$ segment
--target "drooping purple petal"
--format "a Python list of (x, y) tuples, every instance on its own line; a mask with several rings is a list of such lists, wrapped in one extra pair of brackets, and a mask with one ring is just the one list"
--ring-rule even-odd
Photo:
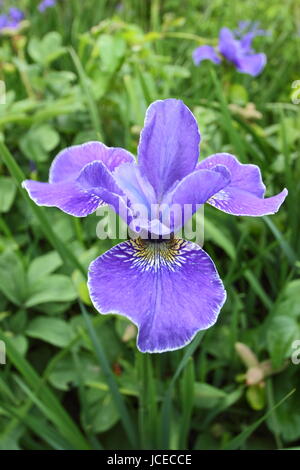
[(151, 104), (147, 111), (143, 130), (141, 134), (138, 152), (138, 157), (139, 165), (142, 175), (147, 177), (154, 189), (158, 200), (179, 180), (194, 170), (198, 159), (200, 136), (196, 119), (188, 108), (182, 101), (174, 99), (167, 99), (162, 101), (157, 101)]
[(22, 185), (27, 191), (32, 200), (39, 206), (57, 207), (68, 214), (78, 217), (83, 217), (95, 211), (98, 207), (104, 203), (111, 204), (118, 213), (119, 211), (119, 203), (122, 204), (122, 193), (115, 182), (113, 176), (102, 162), (96, 161), (85, 166), (75, 181), (66, 181), (54, 183), (43, 183), (31, 180), (24, 181)]
[(287, 194), (287, 190), (285, 189), (277, 195), (269, 198), (264, 198), (265, 186), (262, 180), (261, 173), (258, 166), (250, 164), (242, 164), (232, 155), (224, 153), (220, 153), (208, 157), (197, 165), (197, 169), (210, 169), (214, 171), (217, 165), (224, 165), (229, 171), (231, 175), (231, 180), (229, 184), (220, 191), (211, 197), (207, 202), (223, 211), (234, 215), (259, 216), (276, 213), (283, 202)]
[(127, 151), (121, 148), (108, 147), (102, 143), (95, 141), (94, 141), (83, 144), (69, 147), (61, 151), (54, 159), (50, 168), (49, 175), (49, 183), (56, 183), (64, 181), (71, 181), (76, 179), (84, 166), (94, 161), (100, 161), (104, 163), (111, 172), (118, 166), (127, 162), (134, 162), (135, 160), (133, 155)]
[(114, 313), (126, 316), (138, 326), (139, 330), (137, 345), (142, 352), (162, 352), (181, 348), (191, 341), (195, 334), (200, 330), (207, 329), (216, 322), (220, 310), (225, 301), (226, 293), (212, 260), (199, 246), (185, 240), (175, 239), (164, 242), (148, 242), (139, 240), (122, 242), (92, 262), (89, 269), (88, 284), (90, 295), (95, 308), (102, 314)]
[(204, 45), (195, 49), (192, 54), (194, 63), (195, 65), (199, 65), (203, 60), (209, 60), (215, 63), (215, 64), (219, 64), (221, 63), (221, 59), (220, 58), (213, 47), (208, 45)]
[(253, 54), (245, 56), (238, 58), (237, 65), (237, 69), (239, 72), (248, 74), (255, 77), (256, 76), (260, 74), (264, 68), (266, 64), (266, 55), (263, 53), (259, 53), (257, 54)]
[(284, 201), (288, 193), (287, 189), (285, 189), (280, 193), (275, 196), (267, 198), (260, 198), (244, 190), (236, 188), (225, 188), (216, 195), (211, 198), (208, 202), (212, 205), (225, 212), (239, 216), (260, 216), (273, 214), (277, 212)]

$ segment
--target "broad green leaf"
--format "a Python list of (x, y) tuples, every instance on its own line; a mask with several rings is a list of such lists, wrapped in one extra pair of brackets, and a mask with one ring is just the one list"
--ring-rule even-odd
[(207, 409), (212, 408), (218, 405), (223, 401), (226, 396), (226, 394), (224, 391), (205, 383), (197, 383), (197, 381), (194, 385), (194, 393), (195, 399), (194, 397), (195, 406), (199, 408)]
[(113, 426), (114, 426), (119, 419), (119, 415), (118, 413), (111, 394), (110, 393), (94, 389), (89, 389), (86, 396), (88, 408), (88, 413), (91, 418), (90, 425), (95, 433), (98, 433), (107, 431)]
[(54, 274), (49, 276), (44, 277), (29, 286), (30, 290), (28, 297), (25, 304), (26, 307), (31, 307), (42, 303), (55, 302), (63, 302), (75, 300), (77, 298), (77, 294), (72, 282), (69, 277), (59, 274)]
[(16, 191), (16, 187), (15, 183), (11, 177), (0, 176), (0, 212), (4, 213), (9, 211), (13, 203), (15, 197)]
[(55, 148), (58, 144), (60, 139), (59, 134), (50, 125), (46, 124), (33, 126), (20, 140), (19, 143), (21, 149), (28, 159), (33, 160), (38, 162), (47, 160), (49, 152)]
[(53, 272), (63, 264), (61, 258), (57, 252), (53, 251), (38, 257), (33, 260), (29, 266), (27, 274), (28, 280), (30, 284), (35, 282), (40, 279)]
[(268, 349), (270, 353), (273, 365), (276, 368), (281, 366), (286, 358), (290, 357), (292, 352), (292, 345), (293, 341), (300, 338), (300, 328), (296, 320), (287, 316), (277, 316), (273, 318), (268, 327), (267, 334), (267, 341)]
[(4, 296), (12, 302), (17, 305), (21, 305), (25, 298), (27, 289), (26, 288), (26, 283), (25, 272), (22, 264), (18, 256), (13, 252), (7, 251), (0, 255), (0, 290)]
[(99, 38), (97, 43), (99, 48), (99, 54), (101, 59), (103, 71), (107, 72), (112, 73), (116, 70), (119, 65), (121, 60), (125, 53), (126, 45), (125, 41), (121, 37), (104, 34), (102, 34)]
[(36, 37), (32, 37), (29, 42), (28, 47), (28, 52), (32, 59), (38, 63), (42, 65), (48, 65), (59, 57), (67, 51), (62, 45), (62, 37), (57, 31), (53, 31), (48, 33), (41, 39)]
[(71, 327), (68, 323), (61, 319), (49, 317), (35, 317), (30, 323), (25, 333), (29, 336), (40, 339), (51, 344), (55, 346), (62, 347), (66, 347), (71, 341), (73, 336), (73, 332)]

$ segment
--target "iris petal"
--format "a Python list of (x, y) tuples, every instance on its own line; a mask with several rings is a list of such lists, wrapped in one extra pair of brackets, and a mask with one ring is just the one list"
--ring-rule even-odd
[(141, 174), (146, 177), (153, 187), (159, 203), (163, 196), (175, 183), (194, 170), (198, 159), (200, 136), (197, 123), (195, 118), (189, 109), (182, 101), (174, 99), (168, 99), (161, 101), (157, 101), (151, 104), (147, 111), (143, 130), (142, 131), (138, 151), (138, 158)]
[(199, 65), (203, 60), (209, 60), (215, 63), (215, 64), (219, 64), (221, 63), (221, 59), (220, 58), (213, 47), (211, 46), (206, 45), (196, 48), (193, 52), (193, 60), (195, 64), (195, 65)]
[(139, 240), (122, 242), (92, 262), (89, 269), (89, 278), (88, 283), (91, 299), (96, 309), (102, 314), (115, 313), (125, 316), (132, 320), (139, 328), (138, 341), (138, 348), (143, 352), (161, 352), (181, 348), (191, 341), (195, 334), (200, 330), (207, 329), (215, 323), (226, 296), (224, 288), (212, 260), (198, 245), (181, 239), (174, 239), (162, 242), (152, 242)]
[(120, 208), (124, 207), (123, 214), (126, 214), (125, 202), (123, 202), (122, 191), (118, 187), (111, 173), (101, 161), (94, 161), (83, 168), (75, 181), (71, 181), (54, 183), (43, 183), (31, 180), (25, 180), (22, 185), (27, 191), (30, 197), (35, 201), (37, 205), (52, 207), (57, 207), (68, 214), (79, 217), (83, 217), (95, 211), (98, 207), (104, 203), (112, 205), (116, 212), (120, 213)]
[(257, 54), (253, 54), (245, 56), (242, 57), (238, 59), (237, 64), (237, 70), (243, 73), (246, 73), (250, 75), (255, 76), (259, 75), (262, 71), (266, 64), (266, 55), (263, 53), (259, 53)]
[(267, 215), (276, 213), (283, 202), (288, 192), (286, 189), (274, 197), (264, 198), (265, 188), (259, 168), (255, 165), (249, 164), (241, 164), (232, 154), (220, 153), (208, 157), (197, 165), (197, 169), (208, 169), (215, 170), (217, 166), (222, 165), (228, 169), (231, 175), (231, 182), (219, 192), (212, 196), (207, 202), (223, 211), (234, 215), (257, 216)]
[(49, 173), (49, 183), (56, 183), (64, 181), (74, 181), (79, 175), (84, 166), (94, 161), (102, 161), (108, 169), (112, 171), (121, 164), (128, 162), (134, 162), (135, 160), (133, 155), (121, 148), (108, 147), (101, 142), (93, 141), (80, 145), (72, 146), (65, 149), (60, 152), (53, 161)]

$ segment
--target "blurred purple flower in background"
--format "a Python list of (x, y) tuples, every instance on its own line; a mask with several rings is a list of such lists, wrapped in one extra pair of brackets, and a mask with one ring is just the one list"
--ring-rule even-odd
[[(242, 164), (232, 155), (224, 153), (214, 154), (198, 163), (200, 136), (196, 119), (182, 101), (174, 99), (155, 101), (148, 109), (138, 148), (138, 164), (132, 154), (121, 148), (109, 148), (99, 142), (92, 142), (68, 148), (60, 152), (51, 165), (48, 184), (26, 179), (22, 185), (36, 204), (44, 206), (55, 206), (69, 214), (82, 217), (92, 213), (101, 205), (108, 204), (119, 214), (120, 207), (125, 208), (127, 222), (135, 221), (137, 225), (146, 231), (147, 238), (130, 239), (115, 246), (92, 262), (89, 268), (88, 286), (92, 302), (97, 310), (103, 314), (115, 313), (125, 316), (135, 323), (139, 329), (137, 344), (141, 352), (161, 352), (180, 348), (189, 343), (199, 330), (207, 329), (215, 323), (226, 298), (226, 293), (213, 261), (199, 245), (174, 236), (174, 232), (185, 223), (184, 206), (191, 205), (193, 214), (198, 206), (206, 202), (224, 212), (236, 215), (260, 216), (277, 212), (287, 194), (286, 188), (274, 197), (264, 198), (265, 189), (259, 168), (251, 164)], [(177, 205), (181, 217), (179, 225), (164, 225), (160, 217), (162, 210)], [(134, 210), (136, 204), (145, 208), (143, 218)], [(153, 204), (159, 207), (159, 212), (153, 215), (151, 209)], [(166, 239), (161, 236), (162, 232), (170, 236)], [(151, 239), (152, 234), (159, 235), (155, 240)]]
[(20, 23), (25, 17), (23, 11), (18, 8), (14, 7), (11, 7), (8, 12), (9, 13), (0, 15), (0, 31), (6, 28), (10, 28), (14, 29), (18, 27)]
[(56, 0), (44, 0), (40, 2), (38, 6), (38, 10), (43, 13), (44, 12), (49, 8), (51, 8), (55, 6), (56, 4)]
[(257, 36), (267, 34), (265, 30), (257, 29), (257, 23), (253, 24), (250, 22), (239, 22), (239, 29), (233, 32), (229, 29), (225, 27), (220, 30), (218, 47), (216, 48), (206, 45), (196, 48), (193, 52), (193, 58), (195, 65), (199, 65), (204, 60), (209, 60), (220, 65), (222, 57), (233, 63), (239, 72), (255, 76), (259, 75), (263, 69), (266, 63), (266, 55), (263, 53), (256, 53), (252, 48), (252, 41)]

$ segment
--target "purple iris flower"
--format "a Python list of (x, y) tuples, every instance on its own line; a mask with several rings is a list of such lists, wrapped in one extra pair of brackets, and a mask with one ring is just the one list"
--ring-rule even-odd
[(44, 12), (49, 8), (54, 7), (56, 4), (56, 0), (44, 0), (40, 2), (38, 6), (38, 10), (43, 13)]
[(11, 7), (8, 14), (4, 14), (0, 15), (0, 30), (7, 28), (13, 28), (13, 29), (18, 27), (20, 22), (24, 19), (25, 16), (23, 12), (19, 9), (15, 7)]
[[(206, 202), (225, 212), (236, 215), (260, 216), (277, 212), (287, 194), (286, 188), (278, 195), (264, 199), (265, 188), (259, 168), (251, 164), (242, 164), (232, 155), (225, 153), (215, 154), (198, 163), (200, 136), (196, 119), (182, 101), (174, 99), (155, 101), (148, 109), (138, 148), (138, 164), (130, 153), (120, 148), (109, 148), (98, 141), (68, 148), (59, 153), (50, 167), (49, 183), (27, 180), (22, 183), (32, 199), (39, 205), (57, 207), (73, 216), (83, 217), (95, 211), (100, 204), (110, 204), (117, 213), (122, 213), (127, 222), (145, 231), (149, 237), (130, 239), (118, 244), (92, 262), (89, 268), (88, 285), (91, 298), (96, 309), (103, 314), (116, 313), (126, 317), (136, 324), (139, 330), (137, 344), (141, 352), (161, 352), (180, 348), (189, 343), (199, 330), (207, 329), (215, 323), (226, 298), (226, 293), (215, 266), (209, 255), (196, 244), (177, 237), (173, 234), (185, 221), (183, 210), (185, 204), (192, 206), (192, 212)], [(162, 212), (173, 205), (179, 207), (180, 221), (170, 218), (168, 224)], [(152, 204), (164, 209), (153, 214), (150, 210)], [(142, 214), (135, 210), (136, 205), (146, 209)], [(153, 234), (159, 237), (151, 240)]]
[(255, 53), (252, 47), (252, 42), (254, 37), (261, 34), (261, 30), (253, 29), (253, 28), (244, 33), (243, 31), (233, 32), (225, 27), (220, 30), (219, 38), (219, 42), (217, 50), (214, 47), (206, 45), (196, 48), (193, 52), (193, 60), (195, 65), (199, 65), (203, 60), (209, 60), (220, 65), (222, 57), (233, 63), (239, 72), (255, 76), (259, 75), (265, 66), (266, 62), (266, 55), (263, 53)]
[(19, 22), (23, 20), (25, 15), (24, 14), (20, 9), (15, 7), (11, 7), (9, 10), (9, 15), (12, 20), (16, 22)]

